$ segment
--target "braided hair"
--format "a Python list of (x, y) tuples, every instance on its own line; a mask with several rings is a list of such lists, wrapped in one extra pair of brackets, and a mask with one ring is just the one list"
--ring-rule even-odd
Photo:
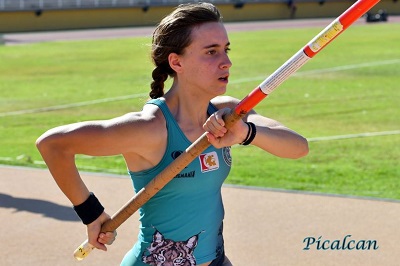
[(162, 20), (157, 26), (153, 33), (152, 40), (151, 57), (155, 67), (152, 73), (153, 80), (151, 84), (151, 90), (149, 94), (152, 99), (160, 97), (164, 95), (164, 83), (168, 77), (175, 77), (175, 72), (169, 65), (168, 57), (170, 53), (182, 54), (184, 49), (191, 43), (191, 34), (192, 28), (201, 24), (209, 22), (221, 22), (222, 16), (216, 7), (210, 3), (198, 2), (200, 3), (181, 4), (171, 13)]

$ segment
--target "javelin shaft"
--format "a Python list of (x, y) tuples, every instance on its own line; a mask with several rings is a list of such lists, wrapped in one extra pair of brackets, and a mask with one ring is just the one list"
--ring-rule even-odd
[[(359, 0), (349, 8), (322, 31), (305, 46), (301, 49), (266, 79), (240, 102), (231, 113), (224, 117), (225, 122), (228, 129), (254, 107), (277, 88), (283, 82), (287, 79), (347, 28), (381, 0)], [(191, 145), (167, 167), (159, 174), (154, 178), (111, 217), (111, 219), (103, 224), (101, 230), (103, 232), (114, 231), (179, 173), (192, 161), (197, 157), (210, 145), (205, 133)], [(74, 255), (77, 260), (82, 260), (95, 248), (85, 240), (75, 251)]]

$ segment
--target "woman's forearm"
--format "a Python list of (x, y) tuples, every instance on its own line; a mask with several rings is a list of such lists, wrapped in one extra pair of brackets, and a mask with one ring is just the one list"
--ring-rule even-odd
[(75, 161), (75, 155), (69, 153), (56, 145), (46, 138), (39, 138), (36, 144), (38, 149), (42, 156), (49, 170), (58, 186), (71, 202), (74, 205), (78, 205), (83, 202), (87, 199), (89, 195), (89, 191), (84, 183), (81, 178), (76, 166)]
[(308, 143), (306, 139), (300, 135), (293, 131), (283, 126), (268, 127), (264, 126), (257, 126), (257, 132), (256, 136), (253, 141), (252, 144), (270, 153), (279, 157), (295, 159), (300, 158), (308, 154)]

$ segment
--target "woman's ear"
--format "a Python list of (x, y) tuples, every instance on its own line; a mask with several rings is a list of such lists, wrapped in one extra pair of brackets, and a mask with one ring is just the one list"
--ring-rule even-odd
[(169, 64), (172, 69), (177, 73), (178, 73), (182, 72), (182, 68), (180, 60), (180, 56), (178, 54), (174, 53), (170, 53), (168, 57)]

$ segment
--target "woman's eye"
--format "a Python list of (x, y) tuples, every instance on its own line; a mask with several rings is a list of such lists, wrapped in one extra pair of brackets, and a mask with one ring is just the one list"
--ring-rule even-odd
[[(206, 54), (212, 55), (217, 54), (218, 51), (216, 50), (210, 50), (206, 52), (208, 53)], [(232, 49), (229, 48), (225, 48), (224, 51), (226, 54)]]

